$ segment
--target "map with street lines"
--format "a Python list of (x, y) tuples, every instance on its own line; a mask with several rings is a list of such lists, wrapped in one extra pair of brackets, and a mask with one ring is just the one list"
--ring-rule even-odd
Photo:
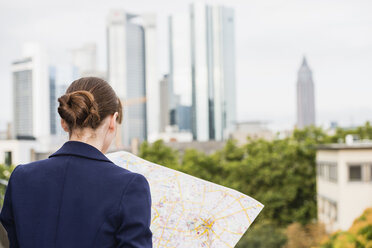
[(107, 157), (117, 165), (137, 173), (144, 175), (147, 179), (150, 185), (152, 201), (152, 214), (151, 229), (153, 233), (153, 248), (191, 248), (206, 247), (215, 248), (234, 247), (257, 216), (264, 207), (261, 203), (250, 197), (239, 192), (183, 173), (142, 159), (128, 152), (121, 151), (107, 154)]

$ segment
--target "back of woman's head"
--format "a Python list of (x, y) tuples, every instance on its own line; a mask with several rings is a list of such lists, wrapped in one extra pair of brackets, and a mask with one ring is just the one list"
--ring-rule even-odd
[(61, 118), (64, 119), (68, 126), (70, 132), (74, 129), (80, 129), (85, 127), (89, 127), (95, 129), (101, 124), (102, 120), (109, 115), (118, 112), (117, 122), (122, 123), (122, 107), (121, 102), (112, 88), (105, 80), (94, 77), (85, 77), (74, 81), (67, 89), (65, 94), (58, 98), (59, 105), (58, 112)]

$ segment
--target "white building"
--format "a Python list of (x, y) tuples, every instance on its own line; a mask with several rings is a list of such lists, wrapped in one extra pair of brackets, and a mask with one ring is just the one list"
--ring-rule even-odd
[(219, 6), (210, 6), (199, 2), (192, 4), (190, 9), (191, 27), (191, 60), (193, 120), (193, 138), (199, 141), (214, 140), (221, 140), (226, 139), (233, 128), (236, 118), (236, 91), (235, 68), (235, 18), (233, 9)]
[(193, 139), (192, 134), (193, 133), (186, 131), (180, 131), (177, 126), (166, 126), (165, 131), (163, 132), (158, 133), (157, 135), (153, 137), (154, 138), (148, 142), (153, 142), (157, 140), (162, 140), (165, 142), (192, 142)]
[(37, 141), (33, 140), (20, 140), (12, 139), (10, 140), (0, 140), (0, 164), (13, 165), (17, 165), (21, 164), (28, 163), (35, 160), (35, 149), (37, 146)]
[(318, 148), (317, 155), (317, 196), (318, 220), (326, 225), (327, 231), (332, 232), (339, 229), (346, 230), (351, 226), (353, 221), (367, 208), (372, 206), (372, 143), (352, 143), (350, 144), (337, 144), (323, 145)]
[(48, 73), (48, 68), (46, 60), (46, 54), (40, 45), (34, 44), (26, 44), (23, 48), (23, 58), (17, 61), (13, 62), (12, 66), (13, 84), (13, 115), (14, 131), (13, 129), (14, 138), (19, 139), (37, 139), (41, 141), (45, 141), (49, 138), (50, 132), (50, 93)]
[(154, 15), (132, 15), (120, 10), (115, 10), (110, 12), (107, 18), (107, 41), (108, 63), (108, 80), (122, 101), (124, 109), (123, 124), (118, 134), (116, 141), (117, 147), (128, 146), (132, 139), (146, 140), (147, 136), (159, 131), (159, 86), (157, 77), (156, 38), (156, 19)]

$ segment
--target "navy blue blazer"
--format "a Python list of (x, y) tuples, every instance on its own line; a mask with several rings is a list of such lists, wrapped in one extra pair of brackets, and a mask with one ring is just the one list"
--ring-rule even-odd
[(131, 172), (116, 165), (94, 146), (78, 141), (67, 141), (61, 148), (46, 159), (17, 166), (11, 175), (5, 196), (3, 208), (0, 215), (0, 219), (8, 234), (10, 247), (55, 248), (90, 248), (97, 247), (101, 248), (110, 247), (145, 248), (152, 247), (152, 234), (150, 230), (151, 212), (151, 200), (149, 184), (143, 175)]

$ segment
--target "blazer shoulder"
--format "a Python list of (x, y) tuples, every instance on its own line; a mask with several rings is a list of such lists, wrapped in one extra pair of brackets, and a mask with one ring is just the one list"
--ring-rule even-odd
[(114, 173), (124, 176), (133, 176), (133, 174), (137, 174), (133, 172), (118, 165), (112, 162), (102, 162), (106, 165), (108, 165), (108, 168), (114, 172)]
[(102, 167), (99, 167), (105, 172), (104, 174), (110, 178), (115, 181), (117, 180), (121, 183), (123, 182), (127, 182), (127, 185), (125, 184), (124, 183), (125, 187), (124, 188), (128, 185), (135, 179), (142, 181), (141, 179), (145, 179), (146, 180), (144, 176), (141, 174), (131, 171), (116, 164), (112, 162), (100, 162), (100, 163)]
[(39, 168), (42, 165), (48, 164), (49, 158), (48, 158), (46, 159), (45, 159), (34, 161), (27, 163), (17, 165), (16, 168), (20, 168), (18, 169), (26, 172), (35, 168)]
[(130, 171), (130, 170), (123, 168), (117, 165), (114, 165), (117, 167), (117, 171), (116, 173), (120, 174), (123, 178), (125, 177), (129, 183), (128, 184), (128, 185), (139, 184), (147, 184), (148, 186), (148, 182), (146, 178), (146, 177), (139, 173)]
[(22, 173), (24, 164), (20, 164), (16, 166), (15, 167), (11, 173), (9, 180), (9, 183), (12, 179), (13, 181), (16, 176), (17, 178), (19, 174)]

